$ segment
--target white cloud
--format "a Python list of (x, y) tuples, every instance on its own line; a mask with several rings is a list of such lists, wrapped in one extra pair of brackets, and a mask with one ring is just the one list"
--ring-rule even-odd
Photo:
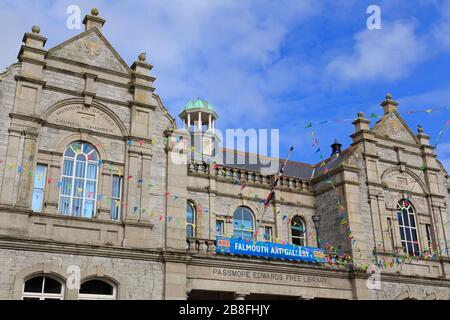
[(426, 52), (426, 45), (415, 35), (415, 27), (413, 23), (399, 22), (391, 24), (384, 23), (382, 30), (365, 30), (355, 35), (355, 44), (351, 53), (338, 56), (331, 61), (327, 67), (327, 71), (332, 78), (341, 82), (352, 82), (378, 80), (398, 80), (410, 74), (417, 63), (424, 59)]
[(440, 8), (441, 16), (441, 20), (439, 24), (434, 28), (433, 33), (434, 38), (436, 42), (436, 46), (450, 51), (450, 3), (447, 2), (442, 4)]

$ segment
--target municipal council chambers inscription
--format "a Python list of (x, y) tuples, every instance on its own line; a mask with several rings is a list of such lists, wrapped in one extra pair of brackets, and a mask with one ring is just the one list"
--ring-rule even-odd
[(278, 282), (288, 284), (300, 284), (312, 286), (326, 286), (328, 282), (329, 278), (314, 276), (310, 276), (295, 274), (282, 273), (257, 271), (245, 270), (222, 268), (212, 268), (212, 274), (213, 278), (216, 278), (233, 280), (256, 281), (260, 282), (265, 280), (268, 282)]
[(46, 122), (62, 126), (76, 128), (81, 128), (107, 134), (121, 135), (121, 131), (113, 119), (103, 111), (94, 107), (86, 107), (82, 105), (71, 105), (67, 106), (64, 106), (51, 113)]

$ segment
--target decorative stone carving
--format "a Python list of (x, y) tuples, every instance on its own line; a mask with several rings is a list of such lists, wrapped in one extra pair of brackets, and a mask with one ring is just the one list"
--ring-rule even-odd
[(121, 130), (113, 118), (104, 111), (96, 107), (90, 107), (88, 108), (81, 104), (75, 104), (63, 106), (53, 111), (47, 118), (47, 123), (51, 124), (55, 124), (59, 126), (63, 126), (79, 128), (112, 135), (122, 136)]
[(86, 41), (88, 40), (84, 41), (85, 52), (88, 54), (89, 59), (93, 59), (92, 60), (96, 58), (100, 55), (100, 45), (98, 42), (90, 41)]

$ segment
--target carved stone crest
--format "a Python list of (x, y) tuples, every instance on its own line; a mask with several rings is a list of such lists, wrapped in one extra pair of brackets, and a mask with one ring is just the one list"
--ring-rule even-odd
[(393, 135), (399, 135), (402, 130), (401, 126), (399, 124), (395, 119), (390, 119), (387, 124), (388, 128), (388, 132)]
[(98, 57), (100, 53), (100, 44), (97, 42), (91, 41), (87, 41), (87, 39), (84, 43), (85, 49), (85, 51), (90, 59), (94, 59)]

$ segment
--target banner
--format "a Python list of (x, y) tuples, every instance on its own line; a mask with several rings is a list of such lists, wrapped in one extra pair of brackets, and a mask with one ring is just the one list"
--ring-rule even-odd
[(234, 238), (217, 237), (216, 253), (227, 253), (237, 255), (242, 255), (263, 257), (277, 259), (293, 260), (297, 261), (316, 262), (322, 263), (325, 262), (324, 255), (324, 251), (321, 249), (310, 247), (301, 247), (296, 245), (265, 242), (260, 242), (250, 241)]

